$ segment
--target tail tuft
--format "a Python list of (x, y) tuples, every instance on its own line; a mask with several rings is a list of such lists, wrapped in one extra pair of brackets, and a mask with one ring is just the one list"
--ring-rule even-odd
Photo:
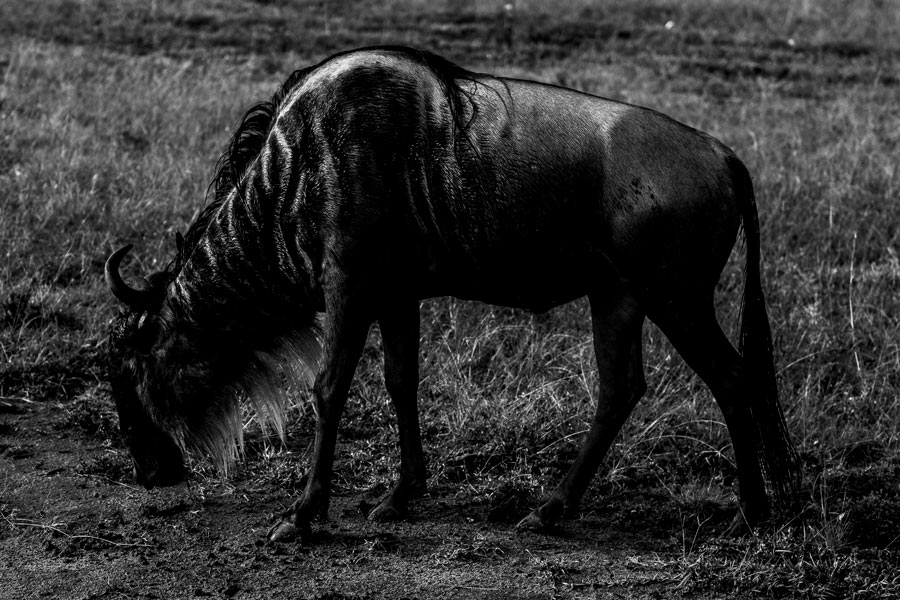
[(738, 189), (747, 191), (744, 201), (742, 218), (746, 241), (745, 288), (741, 311), (741, 329), (738, 349), (745, 361), (749, 381), (753, 387), (750, 397), (750, 407), (758, 432), (760, 465), (779, 505), (785, 508), (794, 507), (799, 495), (801, 476), (799, 458), (790, 438), (779, 397), (776, 379), (771, 331), (760, 276), (760, 239), (758, 215), (750, 177), (742, 163), (735, 158), (732, 170), (738, 180)]

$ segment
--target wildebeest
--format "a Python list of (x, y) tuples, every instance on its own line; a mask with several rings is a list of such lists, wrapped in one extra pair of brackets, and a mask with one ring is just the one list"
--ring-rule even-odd
[[(395, 46), (343, 52), (291, 75), (272, 99), (248, 110), (219, 164), (209, 203), (189, 227), (168, 267), (132, 286), (118, 272), (129, 245), (110, 255), (105, 273), (113, 294), (129, 308), (113, 324), (111, 335), (111, 387), (138, 481), (149, 487), (174, 483), (184, 478), (183, 450), (198, 447), (228, 462), (241, 435), (237, 396), (245, 394), (280, 425), (279, 373), (297, 366), (315, 371), (314, 393), (317, 419), (313, 457), (304, 494), (272, 531), (274, 540), (309, 534), (311, 519), (327, 510), (338, 423), (370, 326), (378, 321), (383, 339), (385, 383), (398, 415), (401, 463), (398, 483), (370, 516), (385, 519), (406, 513), (408, 502), (426, 488), (426, 474), (417, 413), (419, 300), (448, 295), (539, 312), (588, 295), (599, 379), (596, 416), (574, 465), (549, 498), (519, 525), (542, 530), (575, 509), (617, 432), (645, 390), (640, 331), (648, 316), (710, 388), (721, 409), (734, 445), (741, 505), (734, 527), (756, 524), (770, 513), (764, 473), (775, 493), (788, 498), (794, 485), (795, 458), (778, 401), (769, 324), (761, 285), (759, 224), (750, 176), (738, 157), (718, 140), (656, 112), (555, 86), (470, 72), (430, 53)], [(714, 312), (714, 289), (742, 225), (746, 239), (745, 287), (739, 352), (722, 332)]]

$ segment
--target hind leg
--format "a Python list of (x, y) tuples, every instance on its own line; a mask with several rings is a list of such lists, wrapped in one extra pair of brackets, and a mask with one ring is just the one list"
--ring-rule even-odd
[(737, 533), (755, 525), (769, 516), (769, 505), (759, 460), (759, 438), (748, 395), (752, 389), (745, 372), (744, 361), (726, 337), (717, 321), (711, 299), (669, 304), (661, 311), (649, 311), (650, 318), (658, 325), (687, 363), (709, 387), (723, 414), (732, 442), (738, 471), (740, 510), (730, 528), (729, 533)]
[(590, 296), (594, 345), (599, 374), (599, 385), (597, 407), (588, 435), (573, 465), (563, 480), (544, 503), (519, 523), (518, 528), (532, 530), (543, 530), (553, 525), (559, 518), (576, 510), (587, 487), (622, 425), (647, 388), (643, 375), (641, 344), (641, 333), (644, 316), (635, 298), (621, 290), (612, 295), (607, 292)]

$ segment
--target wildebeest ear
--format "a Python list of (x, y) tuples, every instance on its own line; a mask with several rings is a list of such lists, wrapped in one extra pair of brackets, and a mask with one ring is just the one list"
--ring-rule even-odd
[(155, 302), (160, 302), (164, 298), (167, 284), (170, 280), (171, 276), (169, 272), (164, 270), (153, 273), (146, 278), (150, 290), (152, 290), (153, 297)]

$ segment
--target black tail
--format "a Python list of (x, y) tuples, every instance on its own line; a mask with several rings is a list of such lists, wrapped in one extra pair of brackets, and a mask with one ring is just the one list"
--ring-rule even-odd
[(758, 214), (751, 180), (744, 165), (735, 159), (731, 165), (737, 188), (743, 195), (741, 211), (746, 243), (745, 288), (741, 311), (741, 326), (739, 350), (745, 361), (748, 382), (752, 387), (750, 407), (758, 432), (760, 464), (779, 504), (784, 507), (791, 507), (796, 501), (799, 490), (800, 476), (798, 455), (790, 439), (779, 399), (774, 362), (772, 338), (760, 276), (760, 238)]

